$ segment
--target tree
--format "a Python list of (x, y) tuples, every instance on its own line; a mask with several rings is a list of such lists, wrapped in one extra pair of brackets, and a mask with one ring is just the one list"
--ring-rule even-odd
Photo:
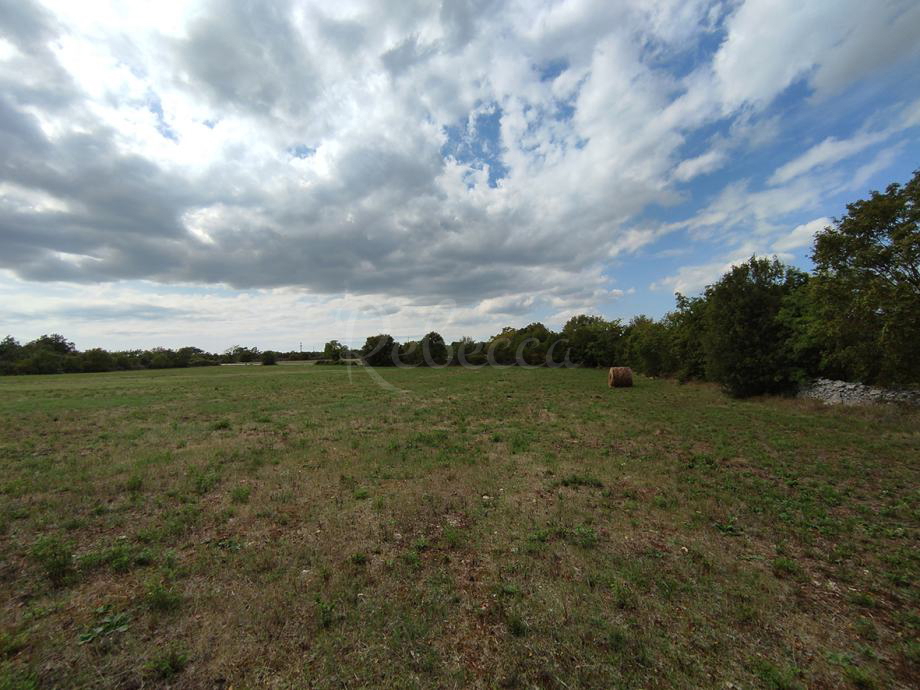
[(622, 339), (625, 332), (619, 320), (608, 321), (599, 316), (581, 314), (570, 318), (563, 328), (562, 335), (567, 341), (571, 361), (588, 367), (613, 366), (620, 363), (624, 356)]
[(23, 348), (16, 339), (11, 336), (6, 336), (0, 343), (0, 374), (10, 374), (14, 373), (16, 368), (15, 363), (20, 358)]
[(884, 193), (872, 192), (869, 199), (848, 203), (846, 215), (816, 235), (812, 256), (816, 271), (813, 288), (814, 328), (824, 339), (821, 361), (823, 370), (842, 377), (872, 382), (920, 382), (920, 359), (917, 355), (917, 343), (920, 339), (920, 173), (919, 169), (906, 185), (891, 184)]
[(399, 346), (389, 334), (379, 334), (377, 335), (368, 337), (361, 351), (362, 356), (366, 364), (373, 366), (393, 366), (398, 359), (399, 350)]
[(337, 340), (333, 340), (325, 343), (323, 354), (324, 359), (335, 361), (338, 361), (347, 356), (348, 349)]
[(24, 360), (20, 360), (16, 366), (17, 373), (28, 374), (54, 374), (63, 373), (63, 364), (64, 356), (52, 350), (44, 348), (38, 348), (28, 357)]
[(448, 350), (443, 338), (439, 333), (432, 331), (423, 337), (421, 341), (421, 348), (423, 360), (429, 365), (443, 365), (447, 363), (448, 357)]
[(277, 364), (277, 358), (275, 352), (268, 350), (261, 352), (261, 362), (263, 366), (272, 366)]
[(805, 283), (807, 276), (796, 269), (784, 266), (777, 260), (752, 258), (745, 263), (734, 267), (716, 283), (706, 288), (706, 326), (703, 338), (707, 378), (720, 383), (727, 392), (736, 397), (785, 392), (795, 387), (802, 374), (795, 364), (788, 346), (789, 330), (778, 316), (787, 297)]
[(640, 315), (632, 319), (627, 329), (626, 361), (640, 372), (647, 375), (656, 377), (671, 372), (671, 346), (668, 329), (665, 323), (656, 321), (644, 315)]
[(77, 352), (74, 343), (68, 341), (61, 335), (55, 333), (50, 335), (43, 335), (28, 344), (26, 347), (30, 349), (42, 349), (62, 355), (67, 355)]
[(111, 371), (116, 368), (114, 359), (110, 353), (103, 349), (99, 348), (93, 348), (84, 352), (82, 356), (82, 370), (85, 372), (102, 372)]
[(703, 344), (703, 336), (705, 328), (705, 316), (707, 303), (704, 297), (688, 298), (676, 292), (676, 309), (666, 315), (664, 320), (669, 334), (671, 359), (667, 373), (675, 375), (681, 382), (705, 379), (705, 354)]

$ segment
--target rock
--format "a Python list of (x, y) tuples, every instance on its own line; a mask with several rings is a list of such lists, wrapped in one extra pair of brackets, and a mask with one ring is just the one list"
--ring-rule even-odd
[(920, 405), (920, 390), (875, 388), (854, 382), (837, 381), (825, 379), (817, 379), (809, 385), (803, 386), (799, 393), (799, 397), (817, 399), (827, 404), (858, 405), (877, 403), (891, 403), (913, 405)]

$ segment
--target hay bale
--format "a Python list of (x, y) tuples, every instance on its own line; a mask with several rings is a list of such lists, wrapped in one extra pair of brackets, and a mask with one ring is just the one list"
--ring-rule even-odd
[(632, 387), (633, 383), (632, 370), (627, 367), (610, 367), (608, 374), (608, 386), (613, 388), (622, 387)]

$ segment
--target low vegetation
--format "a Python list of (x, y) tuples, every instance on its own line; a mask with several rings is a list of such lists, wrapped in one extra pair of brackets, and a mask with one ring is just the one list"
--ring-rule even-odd
[(382, 388), (361, 367), (229, 367), (0, 379), (0, 619), (0, 687), (299, 687), (711, 687), (715, 688), (912, 687), (920, 671), (917, 537), (920, 526), (920, 412), (895, 408), (835, 409), (792, 399), (735, 400), (713, 385), (637, 378), (635, 388), (608, 390), (605, 372), (592, 369), (379, 369), (394, 389)]

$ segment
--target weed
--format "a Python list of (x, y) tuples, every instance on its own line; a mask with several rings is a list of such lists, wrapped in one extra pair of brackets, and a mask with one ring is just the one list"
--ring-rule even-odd
[(731, 536), (737, 536), (743, 533), (743, 528), (736, 524), (736, 519), (734, 516), (730, 516), (726, 522), (714, 524), (715, 528), (722, 533)]
[(787, 557), (779, 557), (773, 560), (772, 565), (773, 572), (779, 577), (798, 577), (802, 575), (802, 571), (799, 565), (793, 560)]
[(145, 665), (145, 669), (148, 674), (159, 680), (168, 680), (181, 673), (188, 663), (189, 659), (188, 654), (176, 648), (171, 648), (157, 655), (153, 658)]
[(599, 538), (596, 532), (593, 528), (586, 526), (577, 526), (569, 532), (568, 536), (571, 541), (577, 545), (584, 548), (592, 548), (598, 543)]
[(250, 486), (246, 485), (242, 485), (232, 488), (230, 496), (232, 502), (238, 504), (245, 504), (249, 502), (252, 490)]
[(100, 638), (109, 637), (117, 633), (121, 634), (128, 630), (130, 622), (130, 617), (126, 612), (112, 613), (110, 607), (106, 605), (95, 609), (97, 620), (96, 624), (88, 628), (79, 635), (78, 642), (81, 645), (91, 643)]
[(26, 647), (28, 643), (28, 635), (23, 631), (16, 632), (4, 631), (0, 631), (0, 657), (5, 657), (14, 655)]
[(500, 594), (507, 596), (518, 596), (521, 592), (520, 588), (513, 583), (505, 582), (499, 586), (498, 590)]
[(55, 585), (59, 585), (66, 581), (73, 571), (72, 545), (61, 541), (57, 537), (50, 535), (39, 537), (31, 548), (31, 555), (41, 568), (48, 579)]
[(510, 615), (507, 620), (507, 628), (511, 635), (515, 637), (522, 637), (527, 633), (528, 627), (525, 621), (519, 615)]
[(183, 599), (181, 594), (161, 580), (152, 580), (147, 582), (144, 602), (147, 608), (152, 611), (161, 612), (170, 612), (179, 609), (182, 603)]
[(526, 452), (529, 449), (532, 442), (532, 435), (528, 432), (517, 432), (512, 434), (509, 440), (509, 444), (512, 454), (518, 454)]
[(764, 660), (760, 660), (755, 665), (755, 673), (769, 690), (800, 690), (804, 687), (798, 682), (797, 677), (799, 674), (799, 670), (793, 667), (784, 669)]
[(449, 526), (443, 528), (442, 537), (448, 548), (453, 549), (459, 548), (463, 542), (463, 534), (462, 530)]
[(598, 479), (590, 475), (585, 475), (571, 474), (560, 481), (560, 485), (567, 487), (582, 487), (603, 488), (603, 483)]
[(37, 675), (27, 669), (19, 668), (8, 662), (0, 662), (0, 690), (36, 690), (39, 686)]
[(872, 690), (878, 687), (878, 683), (873, 675), (869, 670), (862, 667), (851, 664), (844, 665), (844, 674), (849, 681), (857, 688), (861, 690)]
[(128, 479), (125, 484), (126, 490), (132, 493), (136, 493), (140, 492), (143, 486), (144, 481), (143, 477), (139, 474), (132, 474)]
[(317, 597), (315, 602), (318, 622), (323, 629), (329, 629), (334, 621), (334, 606), (332, 603)]
[(205, 468), (193, 467), (189, 470), (188, 475), (193, 492), (200, 496), (205, 495), (215, 487), (220, 482), (220, 475), (216, 467), (210, 466)]
[(855, 605), (867, 608), (876, 608), (876, 602), (869, 594), (861, 592), (857, 592), (850, 595), (849, 601)]

